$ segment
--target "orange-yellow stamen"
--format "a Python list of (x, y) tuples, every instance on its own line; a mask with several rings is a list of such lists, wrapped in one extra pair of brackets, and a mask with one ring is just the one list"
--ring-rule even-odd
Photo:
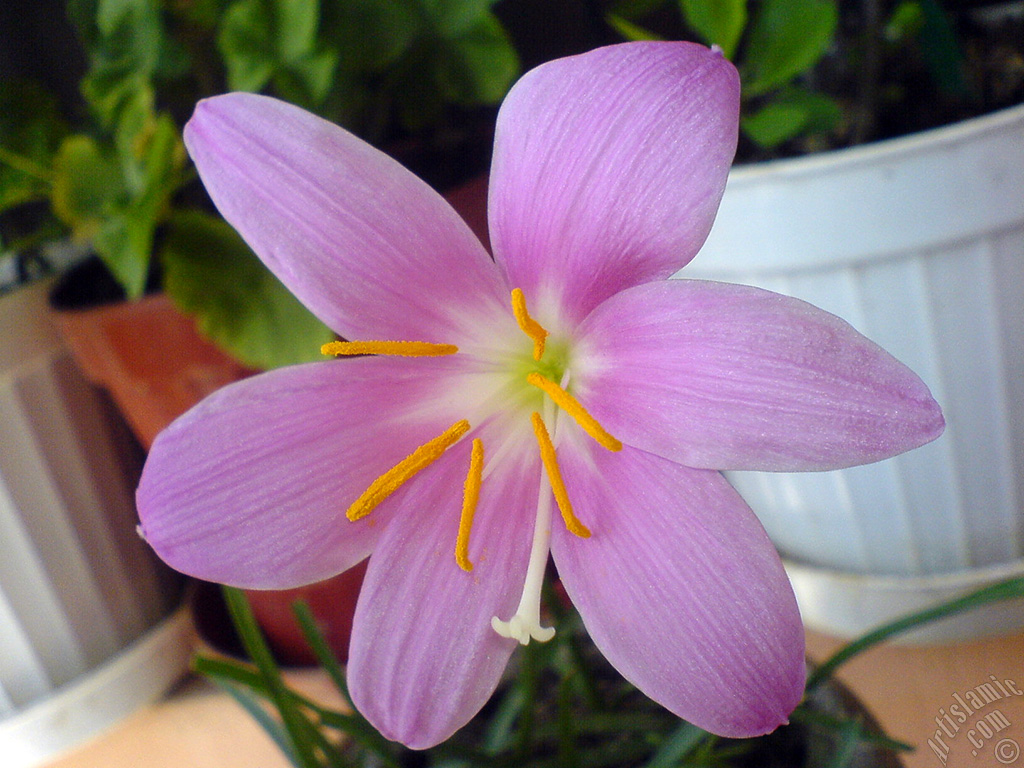
[(582, 538), (589, 538), (592, 534), (579, 520), (574, 513), (560, 471), (554, 446), (543, 420), (538, 412), (534, 412), (530, 417), (540, 450), (542, 461), (546, 470), (555, 499), (561, 513), (567, 529), (572, 533)]
[(553, 381), (539, 373), (533, 372), (527, 375), (527, 381), (545, 392), (554, 402), (571, 416), (591, 437), (608, 450), (615, 452), (622, 450), (622, 443), (607, 432), (593, 416), (571, 395)]
[(367, 489), (348, 509), (347, 518), (354, 522), (366, 516), (390, 495), (411, 478), (435, 461), (470, 429), (469, 421), (461, 420), (450, 427), (442, 434), (417, 448), (408, 456), (375, 480)]
[(483, 459), (483, 442), (477, 438), (473, 440), (470, 466), (464, 486), (464, 495), (455, 552), (456, 563), (466, 572), (472, 571), (473, 567), (468, 554), (469, 538), (482, 483)]
[(426, 357), (450, 355), (458, 352), (458, 347), (454, 345), (428, 342), (410, 341), (335, 341), (324, 344), (321, 348), (321, 353), (325, 355), (345, 356), (354, 355), (385, 355), (415, 357)]
[(533, 318), (528, 314), (524, 295), (521, 289), (515, 287), (511, 294), (514, 315), (521, 330), (534, 341), (533, 359), (539, 361), (543, 355), (546, 339), (548, 332)]

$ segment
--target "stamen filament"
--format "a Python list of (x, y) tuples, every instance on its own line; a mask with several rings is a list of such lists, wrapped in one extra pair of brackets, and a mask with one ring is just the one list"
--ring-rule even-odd
[(574, 513), (561, 474), (555, 449), (543, 420), (539, 413), (534, 412), (531, 416), (531, 421), (540, 450), (541, 457), (556, 501), (567, 529), (572, 533), (582, 538), (589, 538), (592, 534), (579, 520)]
[(542, 358), (548, 333), (535, 319), (530, 316), (527, 309), (524, 295), (521, 289), (515, 287), (511, 294), (514, 315), (521, 330), (534, 341), (533, 357), (537, 362)]
[(356, 355), (386, 355), (412, 357), (427, 357), (451, 355), (458, 352), (458, 347), (454, 345), (428, 342), (412, 341), (335, 341), (324, 344), (321, 348), (321, 353), (325, 355), (345, 356)]
[(404, 483), (435, 461), (470, 429), (468, 420), (461, 420), (450, 427), (437, 437), (418, 447), (408, 456), (375, 480), (367, 489), (349, 508), (346, 514), (348, 519), (354, 522), (366, 516)]
[(455, 552), (456, 561), (460, 568), (468, 572), (472, 571), (473, 565), (468, 555), (469, 538), (482, 483), (483, 465), (483, 441), (477, 438), (473, 440), (470, 465), (464, 487), (464, 495)]
[(579, 425), (586, 432), (601, 445), (611, 451), (616, 452), (622, 450), (622, 443), (607, 432), (593, 416), (571, 395), (553, 381), (539, 373), (533, 372), (527, 375), (527, 381), (545, 392), (555, 403), (569, 414)]

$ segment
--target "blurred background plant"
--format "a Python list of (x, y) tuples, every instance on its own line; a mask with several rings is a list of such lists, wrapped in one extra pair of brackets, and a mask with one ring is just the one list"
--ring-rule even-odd
[(627, 39), (691, 39), (719, 45), (744, 76), (741, 159), (752, 160), (838, 147), (936, 125), (1019, 102), (1024, 98), (1024, 24), (1020, 4), (959, 0), (327, 0), (43, 0), (5, 3), (0, 13), (0, 29), (36, 38), (22, 42), (0, 41), (0, 68), (5, 45), (25, 47), (24, 60), (50, 55), (51, 71), (32, 79), (0, 78), (0, 254), (28, 254), (69, 235), (99, 255), (129, 299), (160, 286), (218, 344), (249, 367), (266, 368), (315, 358), (330, 333), (289, 295), (211, 208), (184, 152), (180, 130), (199, 98), (228, 90), (260, 91), (281, 97), (330, 119), (389, 152), (440, 190), (446, 189), (486, 170), (496, 107), (523, 66)]
[(270, 93), (323, 115), (379, 146), (387, 147), (439, 187), (449, 186), (485, 164), (489, 136), (478, 129), (494, 120), (492, 113), (477, 114), (477, 108), (497, 105), (520, 70), (515, 49), (485, 0), (68, 0), (66, 10), (85, 56), (85, 69), (78, 85), (85, 106), (68, 120), (50, 89), (39, 81), (5, 78), (0, 85), (0, 231), (6, 254), (22, 253), (67, 235), (97, 253), (129, 300), (141, 296), (148, 287), (163, 287), (183, 310), (197, 317), (201, 330), (246, 365), (267, 368), (316, 358), (331, 333), (306, 311), (260, 263), (231, 228), (213, 213), (188, 162), (180, 130), (199, 98), (233, 89)]
[(609, 6), (605, 21), (628, 40), (686, 37), (719, 46), (740, 70), (743, 86), (741, 158), (761, 159), (833, 149), (925, 129), (1019, 103), (1024, 97), (1024, 9), (1023, 4), (980, 0), (777, 0), (619, 0)]
[(519, 649), (494, 697), (472, 721), (448, 740), (426, 751), (414, 752), (386, 739), (356, 710), (351, 708), (345, 672), (326, 643), (308, 606), (297, 602), (293, 608), (308, 644), (345, 704), (337, 710), (301, 695), (288, 685), (241, 591), (224, 586), (224, 596), (240, 646), (240, 656), (205, 653), (194, 658), (193, 666), (233, 697), (261, 725), (296, 768), (415, 768), (600, 767), (636, 766), (660, 768), (901, 768), (898, 754), (914, 747), (888, 736), (856, 699), (833, 676), (843, 664), (883, 642), (920, 627), (992, 604), (1024, 597), (1024, 577), (995, 584), (886, 624), (841, 647), (809, 673), (805, 696), (786, 724), (766, 736), (738, 739), (720, 738), (678, 718), (650, 700), (612, 669), (591, 642), (579, 616), (557, 588), (547, 588), (544, 605), (558, 631), (549, 643), (531, 643)]

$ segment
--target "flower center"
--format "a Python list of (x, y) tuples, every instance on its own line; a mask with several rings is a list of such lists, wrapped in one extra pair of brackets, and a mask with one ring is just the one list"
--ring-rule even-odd
[[(543, 399), (540, 411), (531, 409), (530, 419), (544, 468), (539, 477), (538, 498), (531, 549), (520, 602), (515, 614), (507, 621), (492, 617), (492, 627), (498, 634), (515, 639), (525, 645), (532, 639), (545, 642), (554, 636), (554, 628), (542, 626), (540, 618), (541, 589), (550, 548), (552, 501), (556, 504), (568, 531), (582, 538), (590, 538), (591, 531), (576, 517), (560, 471), (556, 449), (561, 416), (567, 415), (600, 445), (611, 451), (621, 451), (622, 443), (608, 433), (568, 390), (570, 378), (568, 345), (564, 341), (552, 340), (547, 330), (529, 314), (523, 292), (517, 288), (510, 293), (513, 313), (521, 331), (533, 341), (532, 360), (513, 361), (512, 370), (515, 380), (528, 383)], [(468, 420), (459, 420), (436, 437), (413, 450), (407, 457), (378, 477), (349, 507), (347, 516), (352, 522), (363, 518), (405, 483), (442, 456), (446, 450), (463, 438), (472, 428)], [(455, 547), (455, 561), (466, 572), (474, 569), (468, 555), (472, 525), (485, 476), (484, 446), (480, 438), (473, 438), (469, 468), (463, 488), (463, 501)], [(413, 341), (357, 341), (326, 343), (321, 350), (325, 355), (349, 355), (378, 354), (414, 357), (451, 355), (459, 352), (455, 345)]]

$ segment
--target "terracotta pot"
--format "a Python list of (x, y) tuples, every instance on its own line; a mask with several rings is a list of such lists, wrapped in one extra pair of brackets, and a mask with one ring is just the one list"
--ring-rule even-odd
[(252, 370), (235, 361), (199, 334), (193, 320), (179, 311), (166, 295), (154, 294), (135, 301), (118, 301), (80, 308), (67, 308), (68, 284), (83, 277), (77, 268), (66, 274), (51, 295), (54, 319), (81, 370), (95, 384), (108, 390), (140, 442), (148, 449), (157, 434), (172, 421), (204, 397), (222, 386), (251, 374)]

